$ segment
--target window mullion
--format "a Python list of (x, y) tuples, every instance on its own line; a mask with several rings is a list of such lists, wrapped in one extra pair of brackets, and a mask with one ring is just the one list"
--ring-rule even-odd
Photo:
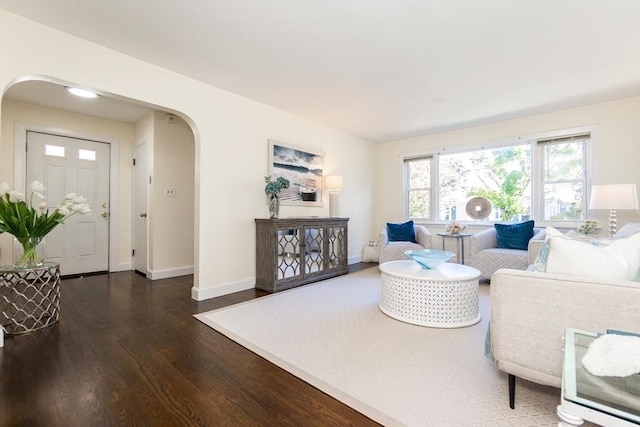
[(431, 189), (430, 205), (431, 219), (438, 222), (440, 214), (440, 200), (439, 193), (440, 195), (439, 180), (439, 159), (440, 155), (436, 154), (432, 159), (431, 176)]

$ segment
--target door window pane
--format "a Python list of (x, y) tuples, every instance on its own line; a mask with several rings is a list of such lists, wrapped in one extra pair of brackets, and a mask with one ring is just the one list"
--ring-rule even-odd
[(49, 144), (45, 144), (45, 155), (49, 156), (58, 157), (65, 157), (65, 148), (64, 146), (60, 146)]
[(96, 159), (96, 152), (92, 150), (80, 149), (78, 151), (78, 158), (81, 160), (86, 160), (95, 161)]

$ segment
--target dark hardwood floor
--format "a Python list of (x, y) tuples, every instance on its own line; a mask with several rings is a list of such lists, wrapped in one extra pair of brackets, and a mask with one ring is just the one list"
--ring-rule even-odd
[[(370, 426), (378, 424), (258, 356), (194, 319), (193, 314), (219, 308), (266, 295), (263, 291), (249, 290), (199, 303), (191, 299), (192, 276), (151, 281), (131, 271), (62, 280), (61, 288), (61, 313), (59, 323), (32, 333), (5, 338), (5, 347), (0, 349), (0, 426), (101, 426), (120, 425), (145, 426)], [(357, 264), (349, 267), (352, 272), (378, 264)]]

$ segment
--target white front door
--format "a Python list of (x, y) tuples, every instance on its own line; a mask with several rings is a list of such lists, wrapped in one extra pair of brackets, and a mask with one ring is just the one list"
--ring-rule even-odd
[(150, 183), (150, 176), (148, 172), (147, 152), (148, 146), (146, 142), (136, 146), (134, 150), (134, 216), (133, 220), (134, 228), (134, 239), (133, 246), (134, 248), (133, 261), (134, 270), (146, 275), (148, 271), (147, 259), (148, 249), (148, 190)]
[(35, 180), (42, 182), (46, 186), (45, 196), (50, 208), (55, 208), (63, 199), (66, 194), (77, 193), (85, 197), (92, 211), (89, 215), (75, 214), (45, 237), (45, 256), (47, 261), (60, 263), (62, 275), (82, 274), (95, 272), (108, 271), (109, 259), (109, 192), (110, 144), (37, 132), (27, 131), (27, 149), (26, 192), (30, 192), (30, 185)]

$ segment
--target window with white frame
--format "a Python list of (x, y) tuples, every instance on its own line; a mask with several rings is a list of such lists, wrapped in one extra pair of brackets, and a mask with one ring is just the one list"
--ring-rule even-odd
[(405, 171), (406, 205), (409, 219), (428, 220), (432, 219), (431, 212), (432, 199), (431, 201), (432, 189), (431, 190), (432, 177), (431, 175), (433, 170), (432, 166), (433, 160), (433, 156), (425, 156), (421, 157), (404, 159)]
[(480, 196), (490, 200), (493, 207), (489, 220), (506, 222), (533, 219), (546, 222), (573, 222), (585, 219), (586, 187), (588, 180), (587, 155), (591, 138), (590, 132), (574, 133), (566, 132), (555, 132), (553, 137), (520, 138), (512, 144), (504, 144), (456, 153), (436, 154), (406, 158), (404, 162), (406, 208), (409, 219), (417, 220), (456, 221), (471, 221), (466, 212), (466, 204), (471, 197)]
[(590, 140), (590, 134), (579, 135), (536, 141), (539, 150), (542, 169), (541, 180), (542, 198), (541, 202), (542, 219), (549, 221), (573, 221), (585, 219), (584, 211), (585, 193), (587, 176), (586, 171), (586, 146)]

